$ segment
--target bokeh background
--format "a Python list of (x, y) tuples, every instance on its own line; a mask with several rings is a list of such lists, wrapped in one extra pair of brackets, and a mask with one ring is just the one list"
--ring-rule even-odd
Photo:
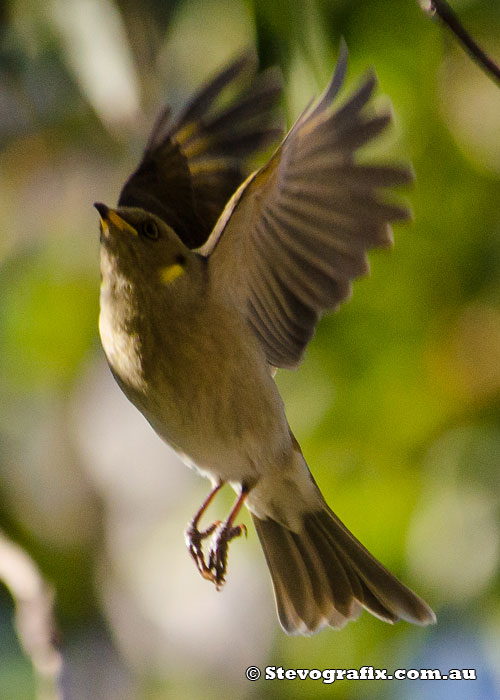
[[(49, 596), (32, 570), (35, 563), (53, 594), (63, 662), (62, 690), (72, 700), (136, 700), (304, 697), (492, 700), (500, 696), (500, 90), (412, 0), (291, 0), (283, 2), (264, 0), (9, 0), (0, 9), (0, 521), (0, 573), (10, 587), (0, 585), (0, 699), (10, 700), (53, 699), (58, 695), (49, 681), (59, 663), (43, 641)], [(350, 48), (349, 86), (371, 65), (375, 66), (382, 94), (393, 100), (396, 126), (379, 143), (378, 154), (413, 162), (417, 184), (406, 193), (416, 215), (413, 225), (396, 228), (395, 250), (371, 255), (372, 277), (357, 282), (352, 302), (323, 320), (298, 372), (278, 374), (290, 421), (315, 476), (335, 511), (377, 557), (428, 600), (438, 614), (438, 625), (423, 630), (402, 622), (393, 628), (366, 614), (341, 632), (325, 631), (311, 639), (287, 638), (277, 624), (268, 573), (254, 531), (231, 547), (229, 581), (220, 595), (198, 576), (183, 546), (183, 528), (210, 486), (180, 464), (115, 387), (98, 342), (98, 224), (92, 201), (114, 202), (125, 178), (135, 166), (157, 109), (167, 98), (177, 108), (194, 88), (245, 47), (256, 45), (263, 66), (279, 64), (284, 75), (284, 110), (289, 123), (326, 83), (333, 69), (341, 34)], [(476, 668), (478, 681), (336, 681), (332, 686), (310, 681), (246, 681), (247, 665), (305, 668)], [(457, 0), (453, 5), (472, 34), (500, 61), (500, 5), (497, 0)], [(12, 592), (17, 596), (18, 621), (36, 665), (19, 645)], [(212, 509), (212, 517), (222, 517), (234, 496), (227, 492)], [(33, 598), (42, 606), (33, 624), (22, 617)]]

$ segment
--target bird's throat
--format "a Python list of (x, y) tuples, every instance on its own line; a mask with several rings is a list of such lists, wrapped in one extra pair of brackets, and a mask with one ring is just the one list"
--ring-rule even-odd
[(138, 307), (131, 283), (114, 268), (113, 274), (109, 274), (105, 261), (102, 265), (102, 278), (100, 296), (99, 330), (102, 344), (110, 367), (126, 394), (130, 391), (142, 393), (146, 388), (144, 377), (140, 337), (137, 327)]

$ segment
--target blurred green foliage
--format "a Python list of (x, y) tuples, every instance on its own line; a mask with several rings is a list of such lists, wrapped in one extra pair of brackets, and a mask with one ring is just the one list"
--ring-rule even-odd
[[(0, 461), (0, 524), (34, 559), (55, 588), (68, 697), (155, 700), (171, 697), (303, 698), (311, 694), (340, 698), (499, 698), (500, 618), (500, 474), (500, 91), (461, 50), (445, 30), (422, 13), (417, 2), (324, 0), (180, 0), (170, 2), (125, 0), (9, 0), (0, 15)], [(279, 64), (283, 69), (288, 124), (325, 84), (332, 71), (341, 35), (345, 36), (351, 55), (350, 85), (371, 65), (394, 106), (395, 126), (369, 157), (412, 160), (417, 184), (407, 195), (414, 209), (415, 223), (397, 229), (395, 250), (371, 255), (372, 276), (356, 283), (352, 302), (322, 321), (301, 369), (277, 376), (291, 422), (313, 472), (332, 507), (372, 552), (422, 594), (438, 612), (436, 628), (390, 627), (366, 615), (340, 632), (326, 631), (311, 639), (285, 638), (272, 615), (271, 588), (252, 532), (248, 542), (235, 542), (230, 577), (244, 570), (247, 576), (221, 600), (216, 626), (207, 631), (214, 591), (204, 592), (176, 569), (185, 558), (181, 531), (204, 488), (179, 469), (171, 480), (148, 470), (149, 462), (172, 459), (146, 430), (139, 414), (130, 413), (107, 381), (97, 337), (98, 293), (98, 237), (93, 201), (115, 202), (121, 183), (134, 167), (156, 111), (166, 98), (176, 107), (218, 67), (247, 45), (257, 45), (262, 65)], [(244, 668), (255, 664), (305, 668), (380, 667), (478, 668), (478, 682), (359, 682), (245, 681)], [(35, 682), (11, 626), (12, 600), (2, 588), (0, 599), (0, 698), (23, 700), (33, 697)], [(464, 0), (453, 4), (470, 31), (499, 61), (500, 5), (496, 0)], [(121, 440), (135, 447), (140, 458), (126, 466)], [(267, 611), (262, 623), (254, 604)]]

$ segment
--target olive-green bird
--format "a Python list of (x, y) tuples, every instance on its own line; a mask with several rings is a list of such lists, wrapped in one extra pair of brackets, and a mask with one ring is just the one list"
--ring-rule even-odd
[[(322, 314), (349, 298), (353, 280), (368, 272), (367, 250), (392, 245), (391, 222), (408, 219), (408, 208), (386, 201), (385, 188), (410, 182), (411, 170), (401, 166), (357, 164), (357, 151), (387, 127), (391, 116), (365, 113), (377, 81), (371, 73), (339, 109), (331, 109), (346, 73), (347, 49), (342, 45), (334, 75), (322, 97), (302, 114), (268, 162), (244, 181), (244, 159), (277, 136), (273, 123), (274, 106), (280, 92), (279, 76), (273, 71), (260, 74), (230, 102), (217, 109), (221, 93), (252, 73), (249, 56), (239, 59), (200, 91), (175, 121), (167, 108), (157, 121), (139, 167), (124, 186), (117, 209), (96, 203), (101, 219), (101, 293), (100, 334), (109, 365), (120, 387), (158, 433), (186, 462), (212, 481), (213, 489), (189, 525), (185, 540), (201, 574), (220, 588), (225, 582), (228, 544), (245, 529), (235, 521), (243, 503), (250, 511), (270, 570), (280, 623), (288, 634), (311, 634), (328, 625), (339, 629), (365, 609), (388, 623), (403, 619), (423, 626), (436, 620), (431, 608), (377, 561), (330, 510), (312, 476), (286, 418), (283, 403), (273, 378), (276, 368), (296, 368)], [(199, 520), (215, 494), (227, 481), (239, 494), (227, 519), (200, 531)], [(203, 544), (211, 536), (211, 550), (205, 555)]]

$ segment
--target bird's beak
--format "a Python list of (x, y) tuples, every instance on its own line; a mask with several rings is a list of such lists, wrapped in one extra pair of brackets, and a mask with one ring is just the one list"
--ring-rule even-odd
[(95, 202), (94, 205), (98, 212), (102, 221), (106, 221), (110, 210), (108, 206), (100, 202)]
[(100, 221), (102, 236), (109, 236), (109, 228), (108, 219), (110, 211), (108, 206), (100, 202), (95, 202), (94, 205), (98, 212), (100, 217)]
[(109, 235), (109, 226), (112, 225), (120, 231), (128, 233), (137, 236), (138, 234), (135, 228), (133, 227), (120, 216), (112, 209), (111, 209), (106, 205), (100, 202), (96, 202), (94, 205), (98, 212), (100, 217), (101, 227), (102, 231), (105, 236)]

